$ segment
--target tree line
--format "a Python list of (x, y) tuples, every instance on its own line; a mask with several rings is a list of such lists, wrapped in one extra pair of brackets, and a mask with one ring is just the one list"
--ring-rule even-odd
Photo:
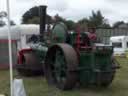
[[(123, 21), (119, 21), (115, 22), (112, 26), (109, 24), (108, 19), (105, 18), (102, 14), (100, 10), (97, 11), (92, 11), (92, 12), (91, 16), (87, 17), (81, 19), (76, 22), (75, 22), (72, 20), (67, 20), (64, 18), (58, 15), (58, 14), (56, 15), (59, 19), (60, 20), (64, 22), (67, 26), (69, 30), (73, 30), (78, 23), (84, 31), (84, 28), (93, 28), (91, 27), (95, 28), (99, 27), (108, 28), (117, 28), (121, 26), (122, 25), (126, 25), (127, 27), (128, 23), (126, 23)], [(39, 8), (40, 7), (36, 6), (31, 8), (23, 14), (22, 19), (22, 24), (38, 24), (40, 23), (39, 12)], [(51, 16), (47, 14), (46, 18), (46, 22), (47, 24), (51, 24), (53, 23), (52, 18)], [(1, 14), (0, 16), (0, 27), (3, 26), (7, 25), (6, 24), (3, 20), (4, 17)], [(15, 22), (11, 20), (10, 24), (13, 25), (15, 25)], [(6, 12), (5, 13), (7, 16)]]

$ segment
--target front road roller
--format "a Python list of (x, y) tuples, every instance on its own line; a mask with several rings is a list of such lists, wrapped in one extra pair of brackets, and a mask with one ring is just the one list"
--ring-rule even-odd
[(16, 68), (19, 74), (23, 76), (36, 76), (44, 74), (43, 73), (43, 69), (41, 60), (39, 58), (34, 50), (30, 49), (24, 49), (20, 51), (19, 50), (18, 63), (17, 65), (16, 63)]

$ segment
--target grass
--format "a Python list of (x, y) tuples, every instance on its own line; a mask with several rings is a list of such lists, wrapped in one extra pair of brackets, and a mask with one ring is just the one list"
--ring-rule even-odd
[[(58, 89), (57, 89), (54, 87), (48, 86), (47, 83), (43, 77), (35, 77), (27, 78), (23, 77), (25, 89), (26, 89), (27, 96), (128, 96), (128, 74), (127, 76), (128, 70), (128, 60), (125, 58), (117, 58), (117, 60), (120, 64), (121, 65), (121, 69), (118, 70), (116, 74), (116, 76), (113, 82), (109, 87), (104, 89), (102, 88), (85, 88), (77, 89), (77, 88), (70, 91), (62, 91)], [(6, 71), (0, 71), (0, 94), (9, 94), (9, 73), (6, 69)]]

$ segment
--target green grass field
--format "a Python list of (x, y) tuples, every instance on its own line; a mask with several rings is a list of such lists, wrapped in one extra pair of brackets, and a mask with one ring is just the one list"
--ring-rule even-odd
[[(121, 69), (118, 70), (115, 78), (112, 84), (112, 85), (107, 88), (102, 89), (100, 88), (84, 88), (78, 89), (76, 88), (70, 91), (62, 91), (53, 87), (47, 85), (47, 83), (43, 77), (39, 77), (27, 78), (23, 77), (25, 89), (26, 89), (27, 96), (128, 96), (128, 60), (125, 59), (127, 58), (117, 58), (117, 59), (121, 66)], [(0, 71), (0, 94), (9, 94), (9, 72), (7, 71)]]

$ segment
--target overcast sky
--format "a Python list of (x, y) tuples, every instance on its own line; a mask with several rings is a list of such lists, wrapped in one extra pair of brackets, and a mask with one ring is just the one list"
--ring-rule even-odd
[[(126, 22), (128, 22), (128, 0), (10, 0), (11, 18), (13, 20), (18, 24), (21, 22), (22, 16), (25, 12), (31, 8), (31, 7), (44, 4), (48, 6), (48, 14), (52, 16), (53, 16), (58, 13), (61, 16), (67, 19), (75, 20), (76, 21), (84, 17), (87, 17), (91, 15), (92, 10), (97, 11), (97, 10), (101, 10), (102, 13), (105, 18), (109, 20), (109, 23), (115, 23), (113, 22), (124, 20)], [(0, 0), (0, 11), (5, 11), (6, 9), (6, 0)]]

